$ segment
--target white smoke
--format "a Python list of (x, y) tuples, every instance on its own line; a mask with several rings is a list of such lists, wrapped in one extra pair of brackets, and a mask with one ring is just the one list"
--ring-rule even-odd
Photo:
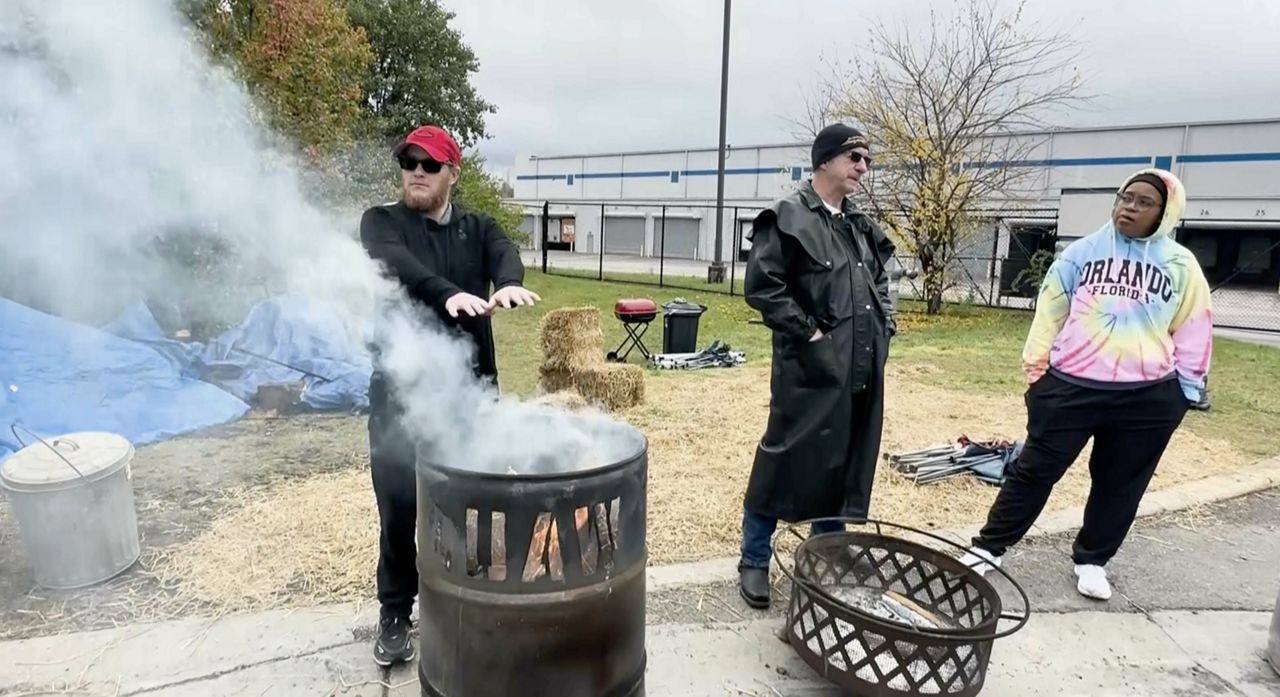
[[(601, 465), (630, 455), (639, 447), (633, 434), (601, 416), (583, 419), (497, 397), (471, 377), (469, 346), (436, 329), (424, 327), (395, 284), (384, 279), (356, 240), (357, 211), (327, 212), (305, 199), (300, 171), (285, 144), (253, 121), (251, 100), (234, 77), (212, 65), (190, 29), (167, 0), (3, 0), (0, 11), (0, 294), (62, 316), (97, 323), (110, 319), (131, 300), (144, 297), (155, 306), (167, 298), (209, 320), (237, 323), (253, 302), (278, 293), (305, 297), (345, 320), (353, 344), (363, 345), (375, 325), (387, 341), (385, 357), (392, 380), (400, 386), (414, 435), (436, 444), (446, 465), (525, 472), (539, 462), (561, 462), (572, 467), (599, 457)], [(200, 239), (213, 269), (202, 274), (157, 252), (162, 238), (182, 242)], [(396, 176), (388, 156), (388, 177)]]

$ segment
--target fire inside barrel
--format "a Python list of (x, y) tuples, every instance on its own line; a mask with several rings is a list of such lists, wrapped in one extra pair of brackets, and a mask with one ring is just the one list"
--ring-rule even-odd
[(473, 470), (437, 465), (420, 453), (418, 469), (421, 594), (421, 655), (419, 671), (423, 694), (438, 697), (509, 695), (584, 697), (631, 697), (643, 695), (645, 527), (647, 456), (644, 438), (625, 425), (610, 422), (600, 438), (630, 439), (630, 456), (593, 467), (584, 467), (579, 456), (558, 470), (544, 461), (518, 475), (479, 466)]

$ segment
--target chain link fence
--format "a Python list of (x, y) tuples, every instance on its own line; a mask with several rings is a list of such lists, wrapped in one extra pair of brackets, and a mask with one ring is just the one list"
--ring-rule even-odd
[[(749, 225), (761, 208), (756, 203), (725, 206), (718, 264), (716, 259), (715, 204), (696, 203), (547, 201), (526, 208), (522, 225), (530, 240), (524, 252), (526, 262), (549, 274), (618, 283), (740, 296), (750, 247)], [(944, 302), (1032, 311), (1040, 283), (1056, 253), (1070, 241), (1057, 235), (1057, 208), (1006, 208), (976, 212), (972, 228), (964, 237), (944, 277)], [(1233, 229), (1227, 221), (1215, 221), (1215, 228), (1189, 227), (1178, 231), (1178, 239), (1198, 256), (1211, 285), (1217, 327), (1280, 333), (1280, 231)], [(896, 297), (927, 301), (918, 260), (900, 251), (890, 270)]]

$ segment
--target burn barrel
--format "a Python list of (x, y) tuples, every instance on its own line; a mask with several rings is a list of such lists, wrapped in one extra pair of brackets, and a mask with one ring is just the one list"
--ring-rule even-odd
[(424, 697), (544, 696), (569, 697), (640, 697), (644, 694), (647, 442), (638, 431), (612, 422), (600, 437), (613, 441), (613, 459), (581, 468), (579, 462), (547, 463), (518, 472), (513, 467), (497, 472), (436, 464), (420, 449), (417, 468), (420, 593), (420, 681)]

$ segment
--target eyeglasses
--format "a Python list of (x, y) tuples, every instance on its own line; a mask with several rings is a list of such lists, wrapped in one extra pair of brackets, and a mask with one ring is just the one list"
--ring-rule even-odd
[(870, 168), (872, 165), (872, 157), (869, 155), (864, 155), (856, 151), (850, 150), (848, 153), (850, 160), (855, 164), (865, 161), (866, 165)]
[(444, 166), (444, 164), (431, 158), (419, 159), (407, 156), (400, 156), (398, 159), (399, 166), (403, 170), (411, 172), (415, 170), (421, 165), (426, 174), (436, 174), (440, 172)]
[(1160, 202), (1149, 197), (1143, 196), (1136, 196), (1128, 191), (1117, 195), (1116, 199), (1117, 205), (1132, 206), (1141, 211), (1149, 210), (1158, 206)]

